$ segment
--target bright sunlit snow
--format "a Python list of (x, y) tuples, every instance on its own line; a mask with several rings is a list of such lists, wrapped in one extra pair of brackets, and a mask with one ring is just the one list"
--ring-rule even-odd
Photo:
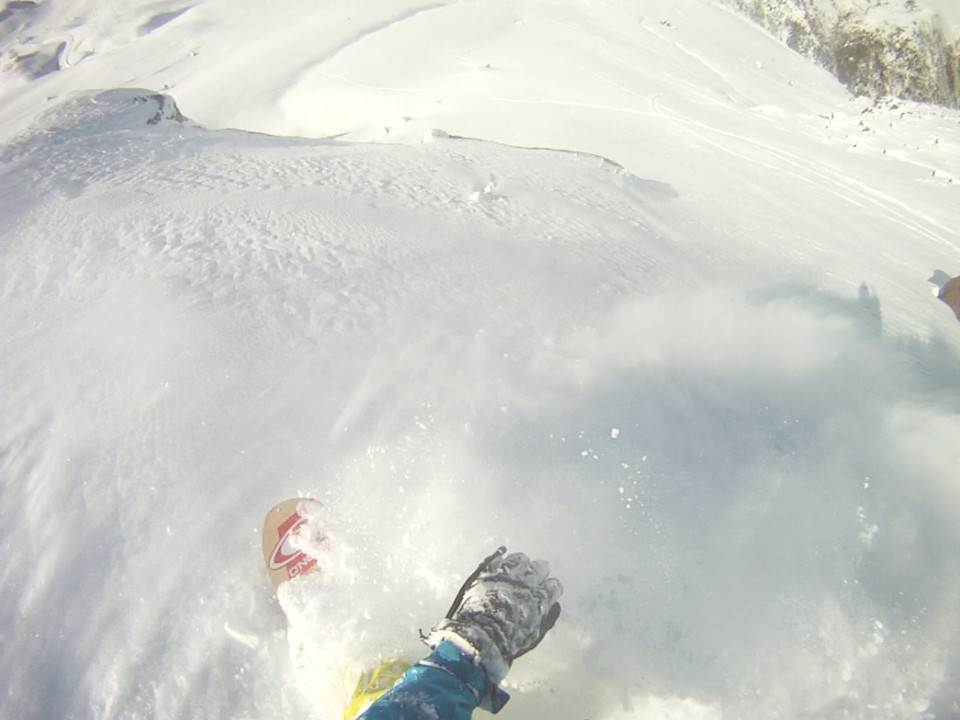
[[(499, 543), (547, 559), (565, 587), (563, 616), (543, 645), (513, 666), (504, 720), (960, 718), (960, 325), (927, 280), (937, 270), (960, 275), (960, 111), (849, 97), (834, 78), (727, 8), (704, 0), (289, 2), (10, 1), (0, 12), (0, 391), (4, 395), (0, 447), (0, 718), (338, 719), (339, 692), (371, 658), (423, 653), (417, 637), (441, 617), (463, 579)], [(297, 494), (321, 499), (338, 545), (337, 570), (285, 589), (290, 631), (261, 564), (259, 526), (270, 505)]]

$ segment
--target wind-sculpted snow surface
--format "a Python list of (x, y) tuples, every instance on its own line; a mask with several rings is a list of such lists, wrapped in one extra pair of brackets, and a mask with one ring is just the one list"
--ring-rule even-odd
[[(594, 157), (431, 136), (422, 146), (354, 145), (200, 129), (179, 117), (168, 99), (126, 91), (80, 97), (1, 150), (3, 422), (0, 426), (0, 629), (0, 716), (14, 718), (332, 717), (330, 688), (371, 656), (417, 653), (417, 630), (436, 623), (474, 563), (499, 544), (547, 559), (566, 588), (562, 620), (538, 649), (517, 662), (507, 683), (515, 696), (505, 711), (515, 718), (721, 718), (952, 718), (958, 699), (958, 458), (960, 358), (946, 338), (890, 335), (871, 289), (843, 297), (790, 278), (776, 259), (750, 275), (676, 229), (677, 192)], [(334, 519), (344, 570), (313, 595), (303, 585), (292, 621), (293, 657), (259, 558), (259, 523), (268, 506), (299, 491), (320, 498)]]

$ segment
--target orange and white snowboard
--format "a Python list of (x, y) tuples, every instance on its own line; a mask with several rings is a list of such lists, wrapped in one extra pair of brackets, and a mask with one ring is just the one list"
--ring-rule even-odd
[(308, 573), (316, 569), (317, 560), (296, 547), (293, 540), (294, 534), (307, 523), (307, 518), (302, 515), (302, 503), (319, 503), (308, 498), (292, 498), (279, 503), (269, 510), (264, 520), (263, 535), (263, 554), (267, 572), (275, 589), (288, 580)]
[[(289, 580), (318, 571), (317, 559), (299, 549), (306, 546), (316, 550), (326, 550), (329, 539), (317, 529), (316, 516), (321, 505), (318, 501), (307, 498), (292, 498), (278, 504), (269, 510), (265, 518), (263, 532), (263, 556), (267, 572), (275, 589)], [(352, 720), (374, 701), (390, 689), (410, 666), (411, 662), (383, 658), (373, 661), (361, 672), (350, 699), (344, 698), (343, 720)], [(311, 518), (314, 522), (310, 528)]]

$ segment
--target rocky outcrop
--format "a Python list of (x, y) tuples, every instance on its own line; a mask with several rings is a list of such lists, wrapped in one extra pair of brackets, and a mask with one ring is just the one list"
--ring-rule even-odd
[(796, 51), (814, 60), (832, 72), (853, 94), (874, 97), (891, 96), (908, 100), (960, 107), (960, 37), (941, 17), (914, 0), (722, 0), (752, 18)]

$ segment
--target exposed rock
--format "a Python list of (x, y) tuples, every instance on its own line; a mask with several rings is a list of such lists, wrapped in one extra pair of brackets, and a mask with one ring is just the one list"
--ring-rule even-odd
[(722, 0), (755, 20), (794, 50), (814, 60), (835, 74), (853, 94), (877, 98), (887, 96), (960, 108), (960, 40), (939, 16), (911, 0)]

